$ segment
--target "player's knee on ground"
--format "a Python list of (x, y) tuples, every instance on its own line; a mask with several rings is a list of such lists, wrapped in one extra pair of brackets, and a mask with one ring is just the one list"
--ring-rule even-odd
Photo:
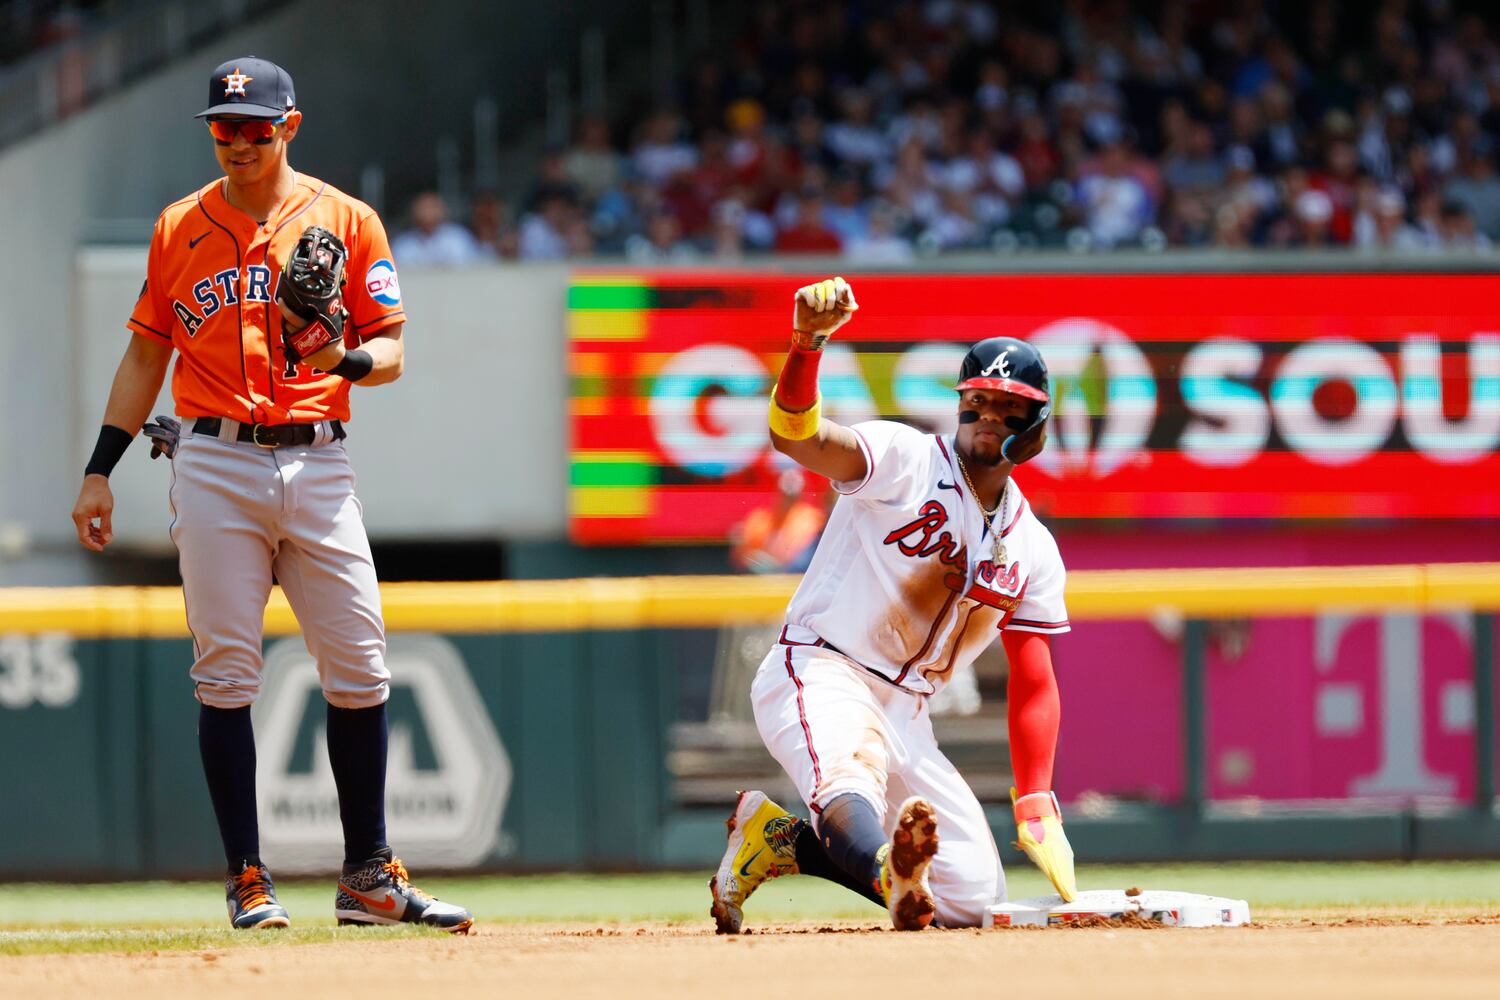
[(937, 907), (936, 918), (939, 925), (945, 927), (981, 927), (989, 906), (1005, 898), (1005, 888), (999, 859), (988, 851), (962, 850), (961, 857), (945, 859), (942, 854), (948, 848), (946, 844), (940, 846), (939, 853), (929, 873), (929, 882)]

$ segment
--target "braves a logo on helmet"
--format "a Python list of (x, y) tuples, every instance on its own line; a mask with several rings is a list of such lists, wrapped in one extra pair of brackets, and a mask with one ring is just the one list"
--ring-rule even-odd
[(981, 377), (992, 377), (996, 376), (1007, 379), (1013, 377), (1009, 365), (1009, 349), (1006, 349), (996, 356), (993, 360), (981, 373)]

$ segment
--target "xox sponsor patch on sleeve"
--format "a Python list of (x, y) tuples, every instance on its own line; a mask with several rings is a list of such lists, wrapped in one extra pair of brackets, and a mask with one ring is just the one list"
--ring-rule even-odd
[(373, 300), (385, 306), (395, 306), (401, 304), (401, 296), (397, 274), (393, 264), (390, 260), (382, 258), (370, 266), (366, 276), (366, 288)]

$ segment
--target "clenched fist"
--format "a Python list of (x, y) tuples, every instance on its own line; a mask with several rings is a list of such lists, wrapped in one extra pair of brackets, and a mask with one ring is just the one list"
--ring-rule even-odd
[(821, 350), (833, 332), (846, 323), (858, 307), (850, 285), (841, 277), (834, 277), (799, 288), (794, 297), (793, 344), (806, 350)]

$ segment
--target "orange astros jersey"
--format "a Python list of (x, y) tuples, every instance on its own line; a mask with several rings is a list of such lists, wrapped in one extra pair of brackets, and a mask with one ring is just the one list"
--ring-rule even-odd
[(178, 351), (171, 387), (179, 417), (226, 417), (243, 422), (275, 424), (349, 418), (349, 381), (302, 364), (289, 366), (282, 354), (283, 318), (275, 299), (283, 264), (307, 226), (321, 225), (340, 237), (347, 247), (345, 305), (350, 315), (344, 334), (349, 348), (405, 317), (385, 229), (373, 208), (323, 182), (299, 172), (292, 195), (263, 226), (226, 202), (221, 178), (166, 208), (158, 219), (149, 252), (146, 281), (127, 327), (135, 333), (169, 343)]

